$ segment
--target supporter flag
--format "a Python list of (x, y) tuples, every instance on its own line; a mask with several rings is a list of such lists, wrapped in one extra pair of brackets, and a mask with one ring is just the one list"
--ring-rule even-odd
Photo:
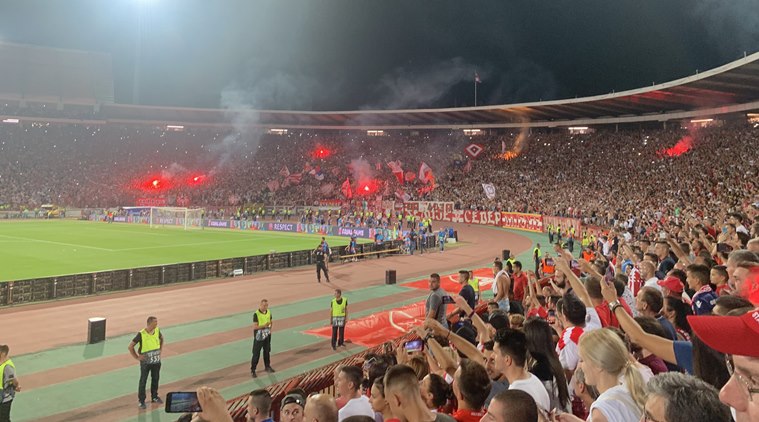
[(431, 168), (423, 161), (420, 166), (418, 176), (419, 180), (425, 183), (430, 183), (430, 182), (434, 183), (434, 176)]
[(496, 190), (494, 185), (490, 183), (484, 183), (482, 184), (486, 197), (491, 200), (495, 198), (496, 194)]
[(350, 182), (348, 178), (346, 178), (345, 182), (342, 184), (341, 191), (343, 194), (347, 199), (351, 199), (353, 196)]
[(334, 190), (334, 184), (330, 183), (325, 183), (327, 184), (322, 184), (319, 189), (322, 195), (327, 196), (331, 195)]
[(477, 158), (484, 150), (484, 147), (478, 144), (474, 143), (468, 145), (465, 149), (465, 153), (470, 157), (473, 159)]
[(317, 181), (321, 181), (324, 180), (325, 175), (324, 174), (317, 166), (317, 169), (315, 169), (314, 177)]
[(382, 165), (380, 161), (377, 161), (375, 165), (375, 169), (378, 171), (380, 171), (382, 167)]
[(299, 184), (301, 181), (303, 174), (304, 173), (292, 173), (294, 174), (290, 174), (287, 178), (287, 181), (291, 184)]
[(407, 182), (411, 182), (416, 178), (416, 174), (412, 171), (407, 171), (405, 174), (405, 179)]
[(481, 83), (481, 79), (477, 71), (475, 71), (474, 78), (475, 82), (477, 83)]
[(464, 165), (463, 170), (464, 173), (469, 173), (472, 169), (472, 160), (467, 160), (467, 163)]
[(278, 180), (272, 179), (267, 184), (267, 186), (271, 192), (275, 192), (280, 188), (280, 184)]
[(398, 160), (394, 161), (387, 162), (388, 167), (389, 167), (395, 176), (398, 180), (400, 184), (404, 184), (404, 173), (402, 167), (402, 163)]
[(289, 177), (290, 173), (287, 167), (288, 166), (284, 166), (280, 171), (279, 173), (282, 177), (286, 178)]

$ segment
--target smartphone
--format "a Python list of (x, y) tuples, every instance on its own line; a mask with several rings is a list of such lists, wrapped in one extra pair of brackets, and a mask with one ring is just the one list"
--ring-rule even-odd
[(571, 263), (571, 267), (572, 269), (579, 268), (580, 266), (578, 261), (576, 260), (572, 260)]
[(165, 404), (165, 411), (168, 413), (184, 413), (201, 412), (202, 410), (198, 400), (196, 392), (169, 392), (166, 397)]
[(554, 260), (551, 258), (547, 258), (546, 261), (546, 265), (550, 266), (554, 266)]
[(733, 251), (733, 247), (728, 244), (724, 243), (718, 243), (717, 246), (717, 252), (722, 253), (729, 253)]
[(413, 340), (411, 341), (407, 341), (405, 344), (405, 349), (408, 353), (415, 352), (419, 352), (423, 351), (424, 347), (424, 342), (421, 340)]
[(666, 233), (663, 230), (661, 233), (660, 231), (659, 237), (661, 240), (665, 240), (667, 237)]
[(453, 304), (455, 303), (454, 299), (450, 296), (447, 295), (442, 297), (442, 303), (445, 304)]

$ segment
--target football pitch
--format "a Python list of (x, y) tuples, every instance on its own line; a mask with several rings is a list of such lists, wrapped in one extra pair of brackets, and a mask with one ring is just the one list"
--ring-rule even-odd
[[(29, 220), (25, 221), (0, 221), (0, 282), (6, 281), (100, 271), (267, 254), (273, 251), (280, 253), (299, 250), (316, 249), (322, 236), (313, 234), (260, 231), (245, 231), (226, 229), (184, 230), (180, 228), (151, 228), (145, 225), (118, 223), (109, 224), (101, 222), (58, 220)], [(331, 248), (347, 245), (350, 238), (328, 236), (327, 240)]]

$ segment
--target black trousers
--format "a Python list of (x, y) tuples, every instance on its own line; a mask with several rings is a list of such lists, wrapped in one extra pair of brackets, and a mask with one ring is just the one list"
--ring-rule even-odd
[(344, 343), (344, 338), (345, 326), (339, 326), (332, 326), (332, 331), (331, 344), (333, 348), (337, 346), (342, 346)]
[(10, 415), (11, 407), (13, 400), (12, 400), (5, 403), (0, 404), (0, 422), (10, 422)]
[(151, 377), (151, 399), (159, 398), (158, 392), (161, 363), (148, 364), (140, 363), (140, 377), (138, 389), (138, 398), (139, 402), (144, 403), (146, 399), (146, 386), (148, 375)]
[(265, 340), (257, 341), (259, 340), (254, 340), (252, 352), (251, 368), (251, 372), (254, 372), (256, 370), (260, 357), (262, 351), (263, 349), (263, 353), (264, 367), (266, 368), (270, 367), (271, 336), (268, 336)]
[(317, 280), (320, 281), (321, 279), (321, 272), (323, 271), (327, 281), (329, 281), (329, 277), (328, 270), (324, 262), (318, 262), (316, 265)]

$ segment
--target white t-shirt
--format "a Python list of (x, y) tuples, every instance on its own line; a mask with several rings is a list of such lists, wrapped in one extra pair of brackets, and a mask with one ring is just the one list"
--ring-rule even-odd
[(374, 418), (374, 413), (369, 400), (365, 395), (361, 395), (361, 397), (349, 400), (338, 412), (338, 421), (341, 421), (350, 416), (363, 415)]
[(657, 277), (653, 277), (650, 279), (645, 281), (644, 286), (647, 287), (651, 287), (655, 288), (659, 291), (661, 292), (662, 291), (662, 287), (658, 284), (659, 279)]
[(595, 402), (591, 406), (587, 421), (591, 421), (593, 410), (597, 409), (606, 417), (607, 421), (622, 422), (637, 422), (641, 420), (642, 412), (635, 404), (626, 386), (623, 384), (611, 388), (601, 394)]
[(539, 407), (545, 411), (550, 411), (550, 398), (546, 389), (542, 382), (534, 374), (530, 373), (527, 379), (515, 381), (509, 385), (509, 390), (521, 390), (527, 392), (536, 402)]
[(591, 307), (586, 307), (586, 323), (584, 329), (585, 332), (591, 331), (595, 329), (602, 329), (602, 324), (600, 318), (595, 308)]

